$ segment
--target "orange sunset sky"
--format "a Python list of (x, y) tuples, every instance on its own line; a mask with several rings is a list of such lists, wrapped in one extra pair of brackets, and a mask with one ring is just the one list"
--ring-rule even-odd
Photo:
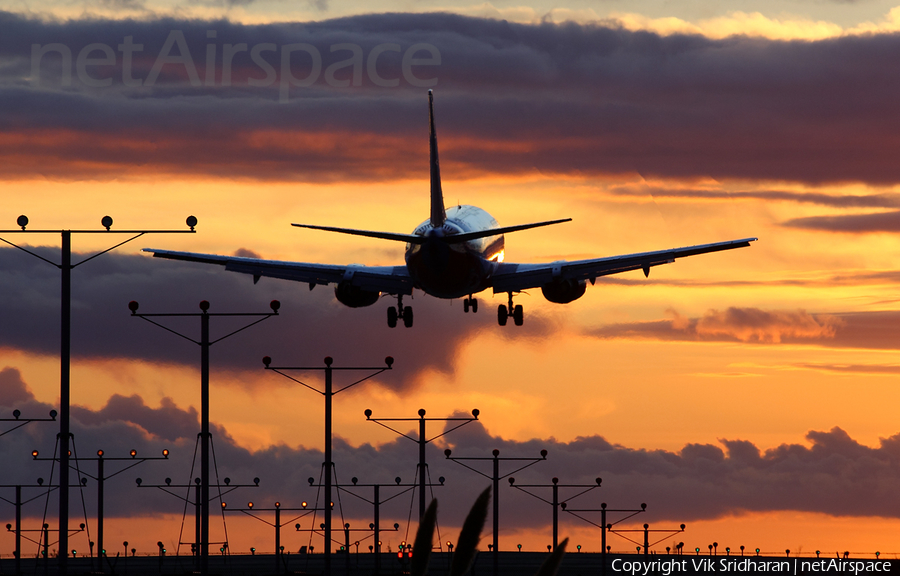
[[(656, 545), (759, 547), (766, 551), (900, 553), (898, 385), (900, 228), (897, 107), (900, 9), (887, 3), (795, 2), (635, 3), (387, 3), (379, 13), (354, 2), (208, 2), (149, 0), (0, 3), (0, 228), (13, 230), (17, 215), (28, 214), (31, 229), (97, 229), (107, 213), (119, 229), (181, 229), (188, 214), (199, 218), (196, 234), (145, 236), (75, 270), (73, 289), (73, 431), (81, 454), (173, 451), (169, 463), (146, 463), (108, 484), (107, 542), (128, 540), (146, 552), (160, 539), (175, 548), (183, 507), (179, 501), (133, 483), (189, 482), (199, 411), (198, 354), (188, 343), (128, 315), (127, 302), (139, 300), (142, 312), (194, 312), (205, 298), (216, 312), (265, 312), (271, 299), (282, 301), (281, 315), (213, 347), (212, 417), (220, 472), (241, 483), (260, 476), (260, 487), (225, 500), (296, 504), (317, 497), (305, 478), (318, 475), (323, 449), (321, 397), (261, 368), (264, 354), (281, 364), (318, 365), (327, 354), (339, 365), (380, 365), (387, 354), (397, 359), (393, 370), (335, 397), (336, 474), (365, 483), (414, 480), (416, 446), (364, 419), (365, 408), (380, 417), (452, 416), (480, 409), (480, 421), (439, 439), (429, 450), (430, 473), (448, 479), (437, 491), (445, 539), (454, 538), (465, 507), (488, 481), (442, 458), (447, 446), (458, 456), (534, 456), (546, 448), (549, 458), (515, 477), (530, 483), (585, 483), (602, 476), (603, 487), (572, 502), (582, 507), (649, 508), (638, 520), (660, 529), (687, 524), (687, 530)], [(388, 329), (384, 317), (390, 298), (354, 311), (334, 301), (332, 288), (253, 278), (202, 265), (152, 260), (138, 249), (148, 247), (325, 263), (401, 264), (403, 244), (292, 228), (290, 222), (408, 232), (428, 216), (427, 88), (433, 87), (445, 202), (478, 205), (504, 225), (571, 217), (571, 223), (506, 235), (507, 262), (573, 260), (758, 236), (750, 248), (682, 259), (671, 265), (598, 279), (582, 298), (568, 305), (549, 304), (536, 289), (515, 299), (525, 307), (525, 326), (498, 327), (493, 311), (506, 297), (481, 293), (479, 314), (463, 314), (462, 303), (414, 294), (415, 327)], [(42, 417), (59, 403), (58, 272), (6, 244), (0, 251), (0, 416)], [(50, 474), (47, 462), (31, 462), (31, 449), (52, 455), (56, 424), (34, 423), (2, 437), (2, 484), (31, 483)], [(540, 550), (550, 541), (549, 508), (501, 485), (501, 547)], [(270, 529), (230, 515), (229, 538), (234, 551), (272, 547)], [(562, 531), (589, 552), (600, 547), (596, 528), (567, 516)], [(1, 235), (57, 261), (59, 235)], [(124, 239), (77, 234), (72, 249), (85, 256)], [(394, 546), (416, 525), (406, 496), (386, 516), (403, 525)], [(367, 526), (370, 510), (344, 494), (345, 519)], [(0, 555), (12, 553), (14, 536), (0, 534)], [(611, 535), (613, 549), (632, 550), (633, 544)], [(305, 544), (307, 536), (289, 534), (288, 549)], [(36, 526), (43, 500), (26, 511)], [(73, 523), (82, 515), (80, 497), (73, 497)], [(306, 45), (285, 60), (284, 45)], [(93, 482), (84, 495), (92, 519)], [(172, 323), (193, 335), (196, 325)]]

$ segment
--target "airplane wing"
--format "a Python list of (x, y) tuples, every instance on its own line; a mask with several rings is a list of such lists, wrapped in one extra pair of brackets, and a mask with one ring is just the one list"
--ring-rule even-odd
[(580, 281), (587, 280), (593, 282), (597, 277), (641, 269), (648, 275), (650, 267), (671, 263), (677, 258), (744, 247), (747, 247), (758, 238), (747, 238), (730, 241), (649, 252), (575, 261), (561, 261), (539, 264), (527, 264), (501, 263), (493, 276), (493, 293), (516, 292), (545, 285), (553, 281), (576, 280)]
[(413, 284), (405, 266), (388, 266), (336, 265), (270, 260), (231, 256), (225, 256), (144, 248), (143, 251), (152, 253), (154, 257), (221, 265), (228, 271), (233, 271), (252, 275), (255, 283), (261, 276), (309, 283), (311, 290), (314, 286), (348, 281), (353, 285), (366, 290), (398, 295), (408, 295), (412, 293)]

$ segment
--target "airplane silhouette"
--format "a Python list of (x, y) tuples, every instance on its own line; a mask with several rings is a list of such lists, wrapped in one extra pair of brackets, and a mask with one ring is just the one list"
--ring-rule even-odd
[(431, 206), (429, 218), (407, 234), (292, 223), (292, 226), (404, 242), (406, 265), (390, 266), (337, 265), (282, 261), (149, 249), (143, 249), (156, 257), (221, 265), (227, 270), (252, 275), (255, 284), (262, 277), (278, 278), (308, 283), (310, 290), (317, 285), (335, 284), (335, 294), (338, 301), (352, 308), (374, 305), (383, 294), (397, 297), (397, 306), (388, 307), (387, 322), (393, 329), (400, 319), (407, 328), (413, 326), (413, 308), (403, 304), (403, 296), (411, 295), (414, 287), (434, 297), (449, 299), (464, 297), (464, 311), (478, 312), (478, 301), (473, 295), (490, 288), (496, 293), (508, 293), (508, 304), (498, 306), (498, 322), (503, 327), (511, 316), (515, 325), (522, 326), (524, 319), (522, 305), (514, 305), (512, 294), (539, 287), (547, 301), (564, 304), (574, 301), (585, 293), (587, 280), (594, 284), (596, 277), (641, 269), (647, 277), (651, 267), (674, 262), (677, 258), (749, 246), (754, 237), (702, 245), (584, 260), (526, 264), (504, 262), (504, 234), (569, 221), (570, 218), (503, 227), (483, 209), (468, 204), (444, 209), (433, 107), (433, 92), (429, 90)]

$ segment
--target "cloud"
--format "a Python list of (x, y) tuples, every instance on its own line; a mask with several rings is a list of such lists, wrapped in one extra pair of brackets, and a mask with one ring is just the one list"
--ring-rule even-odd
[(263, 257), (260, 254), (252, 250), (242, 247), (234, 252), (233, 256), (240, 257), (260, 259)]
[(111, 422), (122, 421), (134, 424), (148, 435), (170, 441), (189, 438), (196, 433), (199, 422), (199, 416), (197, 410), (193, 408), (186, 410), (179, 409), (170, 398), (163, 397), (160, 408), (153, 409), (145, 405), (142, 398), (137, 395), (126, 397), (114, 393), (100, 410), (94, 411), (78, 406), (72, 406), (72, 416), (86, 426), (100, 426)]
[[(268, 355), (283, 365), (316, 364), (329, 355), (342, 365), (380, 366), (387, 355), (395, 357), (394, 369), (376, 381), (397, 391), (416, 385), (419, 374), (431, 370), (452, 374), (457, 353), (466, 342), (482, 330), (496, 327), (496, 318), (487, 313), (463, 315), (461, 309), (439, 299), (423, 298), (408, 302), (416, 312), (416, 324), (412, 329), (386, 327), (385, 310), (392, 299), (361, 309), (350, 309), (335, 301), (332, 287), (320, 287), (310, 292), (305, 284), (265, 278), (255, 285), (251, 276), (227, 272), (217, 266), (172, 262), (141, 255), (107, 254), (74, 270), (72, 294), (72, 354), (79, 359), (136, 359), (157, 363), (196, 367), (200, 360), (198, 347), (129, 314), (128, 302), (139, 301), (140, 313), (199, 313), (199, 301), (211, 302), (210, 312), (270, 312), (269, 303), (275, 298), (282, 303), (279, 315), (210, 347), (212, 371), (262, 373), (261, 357)], [(5, 296), (0, 302), (0, 346), (49, 355), (58, 355), (59, 305), (59, 270), (19, 250), (0, 248), (0, 289)], [(535, 312), (515, 334), (515, 338), (540, 337), (554, 329), (553, 321)], [(157, 321), (195, 340), (200, 340), (198, 318), (156, 318)], [(221, 317), (211, 320), (211, 339), (222, 337), (254, 319)], [(59, 260), (59, 249), (35, 248), (31, 249), (54, 263)], [(73, 262), (83, 261), (88, 254), (73, 254)], [(257, 379), (245, 377), (246, 386), (253, 386)], [(423, 329), (432, 335), (426, 340), (421, 337)]]
[(617, 196), (639, 197), (648, 196), (655, 198), (677, 198), (711, 200), (770, 200), (820, 205), (841, 208), (900, 208), (900, 195), (891, 193), (858, 195), (836, 194), (827, 194), (813, 191), (761, 190), (740, 191), (681, 188), (664, 188), (653, 186), (617, 186), (609, 189), (610, 193)]
[[(662, 35), (601, 24), (550, 23), (520, 24), (448, 14), (388, 14), (356, 16), (319, 22), (254, 25), (180, 19), (42, 21), (4, 12), (0, 18), (9, 33), (0, 38), (0, 178), (120, 178), (175, 174), (304, 181), (400, 179), (423, 176), (420, 167), (407, 158), (424, 157), (425, 89), (403, 69), (405, 50), (425, 43), (440, 52), (440, 65), (413, 67), (419, 78), (436, 78), (436, 119), (446, 175), (461, 178), (490, 174), (641, 174), (671, 178), (756, 178), (814, 183), (849, 181), (888, 184), (900, 181), (900, 170), (892, 154), (900, 136), (884, 118), (894, 117), (900, 79), (890, 71), (900, 68), (900, 35), (873, 34), (814, 41), (779, 41), (736, 36), (716, 40), (697, 35)], [(279, 87), (281, 47), (301, 42), (313, 46), (323, 61), (312, 85)], [(178, 59), (177, 50), (162, 50), (174, 31), (181, 31), (196, 73), (182, 62), (163, 65), (154, 86), (124, 86), (122, 45), (128, 36), (143, 49), (134, 53), (132, 78), (147, 81), (160, 53)], [(361, 63), (359, 86), (339, 87), (335, 83), (355, 81), (348, 66), (326, 81), (327, 69), (352, 56), (352, 50), (330, 49), (339, 44), (358, 45), (365, 61), (377, 46), (400, 45), (400, 52), (388, 51), (378, 57), (375, 76)], [(78, 54), (91, 43), (109, 46), (117, 64), (89, 66), (92, 79), (112, 80), (111, 87), (89, 88), (74, 69)], [(62, 86), (61, 56), (48, 51), (38, 64), (40, 86), (32, 76), (31, 45), (62, 44), (72, 52), (73, 87)], [(295, 79), (313, 74), (312, 58), (299, 51), (289, 63)], [(249, 47), (231, 58), (231, 86), (224, 86), (222, 61), (225, 45)], [(216, 50), (216, 79), (207, 86), (205, 55), (209, 44)], [(258, 87), (248, 81), (267, 78), (265, 66), (272, 66), (274, 84)], [(399, 80), (396, 89), (381, 88), (376, 78)], [(252, 46), (275, 45), (253, 57)], [(407, 57), (427, 58), (428, 50)]]
[(770, 311), (754, 308), (731, 307), (725, 310), (709, 310), (700, 318), (686, 318), (674, 310), (669, 310), (670, 320), (612, 324), (589, 330), (589, 334), (599, 338), (647, 338), (665, 340), (713, 341), (733, 341), (776, 344), (783, 342), (818, 342), (833, 340), (844, 323), (843, 317), (836, 315), (811, 314), (803, 310), (789, 311), (778, 310)]
[(674, 310), (668, 310), (670, 318), (648, 321), (600, 325), (584, 332), (599, 339), (647, 339), (665, 341), (738, 342), (769, 345), (780, 344), (804, 344), (830, 348), (853, 348), (883, 350), (900, 350), (900, 337), (895, 329), (900, 319), (900, 312), (894, 311), (812, 313), (801, 310), (789, 311), (731, 307), (725, 310), (710, 310), (700, 317), (686, 317)]
[(798, 363), (793, 366), (801, 368), (831, 372), (854, 374), (874, 374), (893, 375), (900, 374), (900, 365), (894, 364), (835, 364), (813, 363)]
[(789, 227), (811, 230), (856, 234), (869, 233), (893, 233), (900, 232), (900, 211), (893, 211), (865, 214), (850, 214), (831, 216), (817, 216), (792, 219), (785, 222), (781, 225)]
[[(759, 309), (731, 307), (724, 311), (712, 310), (707, 312), (693, 327), (699, 337), (733, 337), (744, 342), (761, 342), (780, 343), (784, 337), (799, 339), (829, 339), (834, 337), (836, 328), (841, 322), (834, 317), (825, 315), (813, 316), (802, 310), (792, 311), (764, 311)], [(682, 323), (685, 319), (676, 317), (673, 326), (688, 326)]]
[[(553, 476), (565, 484), (595, 485), (595, 478), (602, 478), (602, 489), (570, 501), (570, 508), (598, 508), (601, 501), (615, 508), (634, 507), (645, 501), (652, 521), (688, 522), (756, 511), (803, 511), (833, 515), (896, 517), (900, 498), (895, 488), (900, 477), (900, 434), (884, 439), (874, 448), (859, 444), (840, 428), (808, 432), (804, 443), (787, 443), (765, 451), (741, 439), (720, 439), (718, 444), (688, 444), (678, 451), (635, 449), (616, 444), (596, 434), (561, 443), (551, 438), (513, 441), (490, 435), (488, 421), (478, 421), (444, 436), (455, 458), (485, 458), (462, 462), (490, 476), (490, 451), (497, 449), (502, 457), (535, 459), (532, 466), (513, 472), (517, 484), (548, 484)], [(114, 396), (98, 411), (73, 406), (72, 418), (76, 455), (92, 455), (100, 447), (108, 457), (122, 457), (134, 448), (140, 456), (158, 456), (162, 448), (170, 449), (169, 460), (147, 462), (106, 487), (108, 517), (181, 512), (182, 502), (150, 487), (172, 477), (174, 484), (189, 483), (199, 422), (196, 411), (181, 409), (168, 400), (157, 408), (147, 407), (139, 397)], [(283, 502), (285, 506), (316, 500), (316, 488), (310, 488), (306, 478), (318, 479), (323, 455), (319, 450), (277, 445), (253, 452), (238, 446), (222, 427), (212, 427), (218, 478), (229, 477), (234, 484), (251, 484), (254, 477), (260, 477), (260, 488), (244, 489), (232, 498)], [(404, 483), (414, 482), (418, 448), (403, 437), (386, 444), (353, 446), (335, 437), (334, 452), (338, 482), (347, 485), (354, 476), (361, 484), (382, 483), (390, 486), (398, 475)], [(49, 463), (30, 459), (30, 449), (38, 448), (42, 457), (53, 453), (55, 425), (35, 424), (18, 431), (0, 446), (5, 483), (32, 483), (38, 475), (48, 479)], [(445, 485), (433, 490), (443, 502), (470, 502), (490, 481), (443, 456), (443, 445), (429, 444), (425, 453), (432, 482), (443, 476)], [(510, 488), (504, 480), (501, 490), (501, 524), (529, 528), (547, 528), (551, 513), (525, 493)], [(339, 502), (346, 517), (369, 519), (370, 507), (343, 492)], [(404, 520), (413, 501), (411, 494), (382, 509), (382, 517)], [(442, 521), (447, 527), (460, 525), (466, 506), (443, 506)], [(18, 405), (26, 413), (45, 413), (50, 407), (30, 400)], [(501, 474), (509, 474), (528, 461), (501, 462)], [(583, 489), (560, 489), (561, 500), (568, 500)], [(95, 506), (92, 488), (84, 493), (89, 511)], [(92, 464), (81, 462), (83, 473), (92, 474)], [(106, 473), (114, 473), (117, 463), (108, 462)], [(355, 491), (370, 498), (371, 487)], [(142, 488), (136, 490), (135, 477), (143, 478)], [(542, 449), (549, 451), (545, 461), (539, 456)]]
[(144, 0), (97, 0), (97, 5), (102, 8), (117, 10), (122, 10), (144, 12), (148, 12)]
[(11, 367), (5, 367), (0, 372), (0, 389), (4, 390), (0, 398), (0, 406), (9, 407), (34, 400), (34, 396), (22, 379), (19, 370)]

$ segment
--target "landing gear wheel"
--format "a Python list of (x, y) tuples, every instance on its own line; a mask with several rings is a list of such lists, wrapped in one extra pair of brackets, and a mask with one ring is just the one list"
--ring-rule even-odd
[(523, 313), (523, 309), (522, 305), (515, 305), (513, 312), (513, 316), (514, 322), (516, 326), (522, 326), (524, 319)]
[(470, 300), (467, 297), (464, 301), (463, 305), (464, 307), (464, 313), (468, 313), (469, 311)]
[(498, 306), (498, 322), (500, 326), (504, 326), (507, 324), (507, 320), (509, 315), (506, 306), (502, 304)]
[(387, 320), (389, 328), (396, 328), (398, 319), (397, 309), (392, 306), (387, 309)]
[(406, 306), (403, 312), (403, 320), (404, 326), (408, 328), (413, 326), (413, 308)]
[(471, 308), (473, 313), (477, 313), (478, 309), (478, 300), (475, 298), (471, 298)]

